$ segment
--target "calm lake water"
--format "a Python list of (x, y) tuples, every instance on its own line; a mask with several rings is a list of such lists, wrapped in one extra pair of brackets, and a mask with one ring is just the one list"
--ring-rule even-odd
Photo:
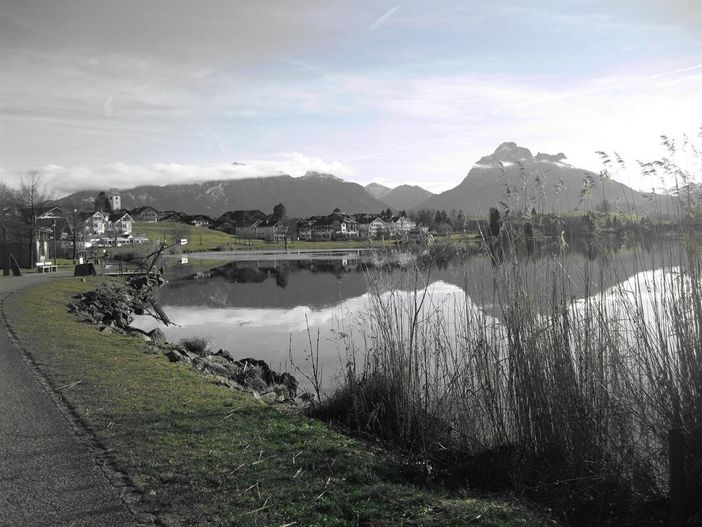
[[(249, 254), (244, 261), (232, 261), (195, 275), (193, 267), (170, 264), (167, 273), (169, 283), (158, 292), (160, 303), (175, 325), (163, 328), (154, 318), (140, 316), (134, 325), (147, 330), (160, 326), (172, 343), (191, 337), (208, 336), (212, 350), (224, 348), (241, 357), (253, 357), (267, 361), (274, 368), (294, 372), (289, 359), (302, 368), (309, 369), (307, 358), (310, 347), (317, 349), (317, 335), (325, 385), (331, 385), (345, 362), (347, 341), (339, 335), (350, 335), (358, 347), (363, 347), (363, 315), (369, 304), (368, 281), (381, 270), (391, 287), (408, 290), (407, 278), (415, 276), (416, 268), (421, 269), (419, 286), (426, 279), (434, 305), (463, 301), (499, 321), (500, 313), (495, 309), (492, 263), (488, 256), (479, 253), (461, 258), (451, 258), (427, 267), (413, 255), (399, 253), (382, 254), (350, 253), (306, 260), (297, 255), (291, 260), (279, 255), (255, 261)], [(547, 294), (552, 289), (555, 266), (565, 268), (574, 300), (595, 294), (660, 266), (664, 254), (671, 254), (668, 247), (631, 248), (621, 245), (611, 258), (602, 258), (572, 250), (556, 260), (551, 249), (544, 248), (524, 258), (528, 289), (536, 295)], [(587, 276), (597, 277), (588, 281)]]

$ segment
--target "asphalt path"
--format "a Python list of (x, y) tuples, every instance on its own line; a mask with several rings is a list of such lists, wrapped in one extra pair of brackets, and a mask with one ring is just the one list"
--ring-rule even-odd
[[(0, 322), (0, 526), (129, 526), (137, 524), (135, 518), (99, 465), (99, 452), (90, 446), (85, 437), (81, 437), (40, 380), (8, 335), (4, 316)], [(10, 293), (28, 285), (54, 278), (53, 274), (41, 275), (30, 273), (21, 277), (0, 277), (0, 303)]]

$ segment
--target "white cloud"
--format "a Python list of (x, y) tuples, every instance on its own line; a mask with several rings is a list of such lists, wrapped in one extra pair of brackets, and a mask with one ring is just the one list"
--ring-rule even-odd
[[(629, 160), (651, 158), (661, 133), (676, 135), (698, 129), (702, 113), (702, 82), (699, 57), (650, 64), (637, 71), (630, 64), (619, 73), (593, 77), (492, 75), (475, 73), (468, 67), (411, 74), (397, 69), (310, 68), (308, 62), (284, 57), (283, 63), (308, 70), (299, 75), (286, 70), (269, 76), (253, 70), (220, 68), (209, 62), (191, 64), (168, 55), (144, 58), (134, 54), (100, 54), (27, 50), (0, 57), (0, 117), (3, 125), (0, 150), (8, 172), (52, 164), (60, 166), (46, 169), (62, 193), (89, 185), (107, 187), (116, 176), (121, 185), (269, 175), (280, 171), (299, 176), (307, 170), (330, 172), (346, 179), (382, 179), (393, 187), (411, 180), (435, 192), (457, 186), (473, 163), (507, 139), (538, 152), (564, 152), (575, 166), (596, 170), (600, 167), (595, 150), (617, 150)], [(397, 5), (375, 20), (375, 28), (397, 14)], [(631, 174), (626, 181), (640, 189), (651, 186)], [(294, 153), (274, 154), (284, 150), (321, 153), (322, 159)], [(222, 160), (246, 162), (247, 168), (232, 168)], [(155, 164), (160, 158), (170, 163)]]
[[(310, 157), (297, 152), (277, 154), (274, 159), (264, 160), (243, 160), (230, 164), (201, 165), (172, 163), (157, 163), (145, 165), (135, 165), (123, 163), (116, 163), (93, 166), (66, 166), (55, 164), (49, 164), (39, 169), (49, 187), (53, 189), (58, 197), (77, 191), (101, 189), (111, 187), (123, 189), (144, 185), (184, 184), (212, 180), (225, 180), (275, 176), (283, 174), (299, 177), (310, 171), (329, 173), (345, 178), (353, 175), (353, 171), (341, 162), (329, 162), (317, 157)], [(19, 175), (12, 179), (6, 170), (0, 169), (3, 179), (18, 185)]]

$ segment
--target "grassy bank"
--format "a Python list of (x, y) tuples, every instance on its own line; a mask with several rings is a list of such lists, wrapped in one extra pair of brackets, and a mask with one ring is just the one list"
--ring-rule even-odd
[[(198, 227), (176, 222), (145, 223), (137, 221), (132, 229), (135, 234), (144, 234), (151, 242), (164, 241), (169, 244), (174, 243), (183, 238), (188, 239), (188, 244), (182, 247), (183, 252), (191, 252), (221, 250), (229, 250), (286, 249), (285, 242), (272, 242), (256, 239), (247, 239), (204, 227)], [(316, 241), (290, 240), (287, 245), (288, 249), (302, 250), (309, 249), (367, 248), (372, 247), (380, 248), (394, 246), (395, 241), (361, 240), (335, 241)]]
[[(473, 497), (424, 485), (422, 472), (402, 463), (388, 453), (338, 433), (318, 421), (273, 409), (244, 394), (221, 387), (181, 365), (169, 363), (163, 356), (145, 353), (147, 344), (137, 339), (100, 333), (92, 326), (75, 322), (65, 308), (71, 294), (96, 287), (98, 278), (81, 283), (76, 279), (59, 279), (11, 295), (4, 306), (10, 323), (54, 387), (115, 454), (119, 462), (143, 491), (142, 507), (158, 511), (167, 525), (311, 526), (450, 525), (518, 526), (544, 525), (538, 516), (507, 502)], [(243, 355), (255, 355), (255, 350), (240, 350)]]

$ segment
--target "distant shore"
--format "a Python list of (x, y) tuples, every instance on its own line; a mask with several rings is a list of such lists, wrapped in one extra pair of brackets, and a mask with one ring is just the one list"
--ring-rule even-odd
[(210, 260), (251, 261), (266, 259), (271, 260), (320, 260), (358, 258), (377, 252), (379, 248), (349, 248), (345, 249), (291, 249), (287, 250), (281, 249), (239, 250), (217, 251), (206, 251), (190, 253), (164, 255), (169, 260), (185, 257), (189, 259)]

